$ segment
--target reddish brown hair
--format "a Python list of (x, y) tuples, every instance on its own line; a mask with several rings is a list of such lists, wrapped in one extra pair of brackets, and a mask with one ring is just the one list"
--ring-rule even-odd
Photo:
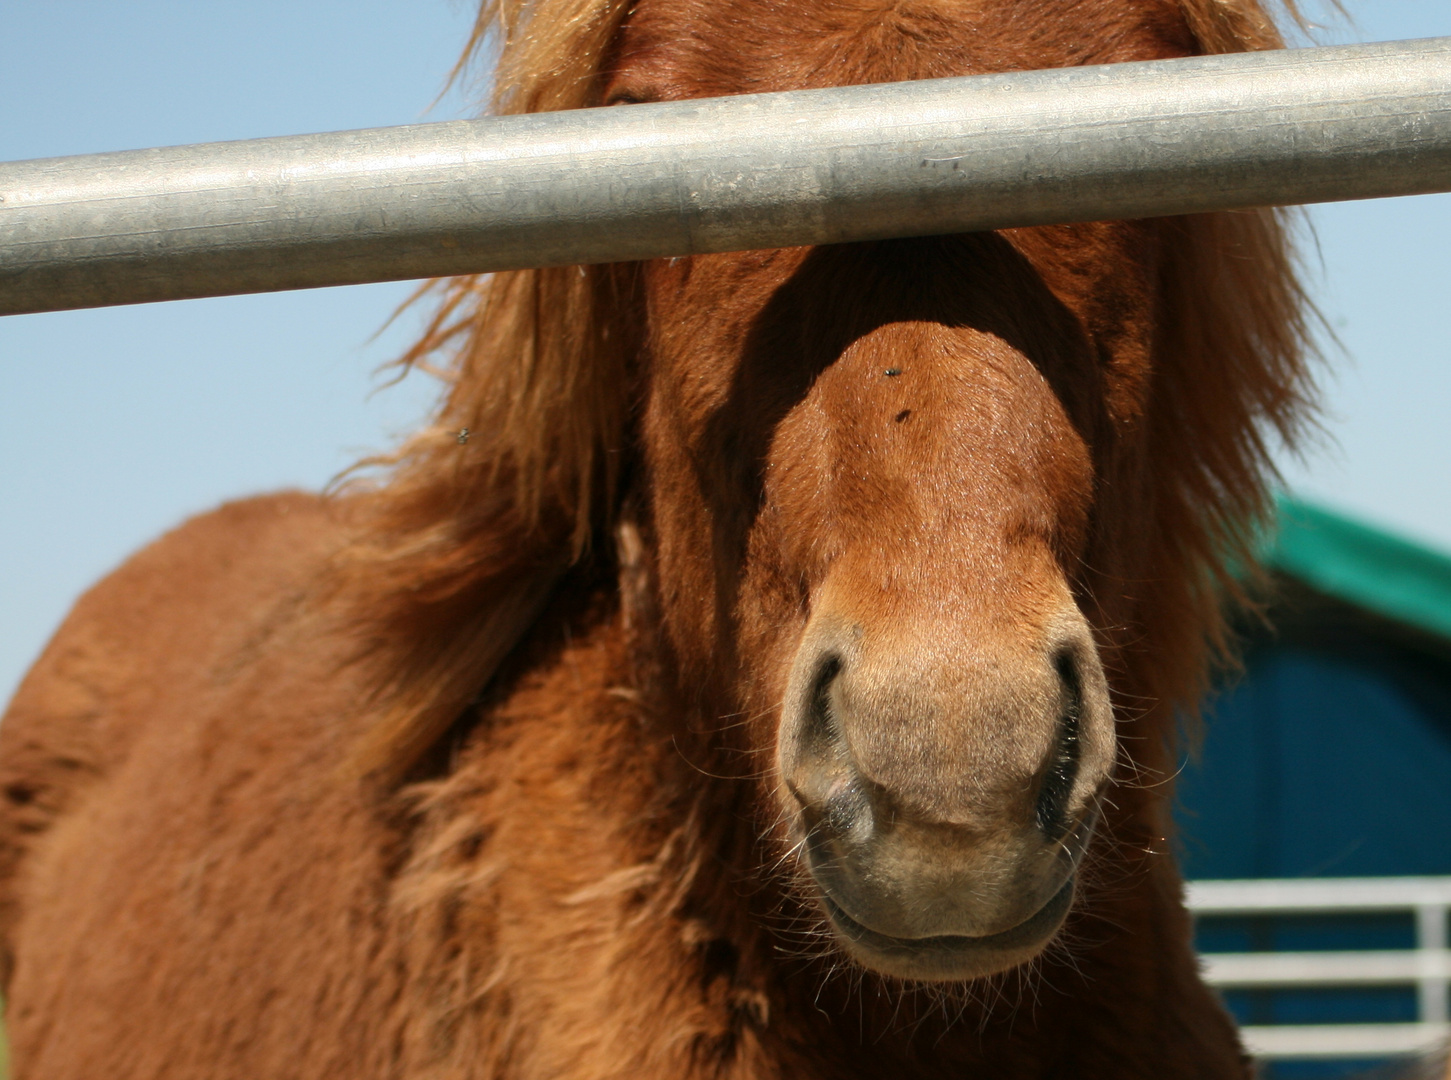
[[(448, 382), (447, 394), (432, 423), (384, 462), (387, 472), (359, 497), (364, 526), (342, 559), (340, 581), (364, 630), (369, 657), (386, 673), (378, 689), (377, 719), (361, 759), (367, 769), (395, 775), (432, 743), (483, 684), (532, 619), (560, 574), (609, 531), (628, 442), (632, 400), (631, 361), (641, 330), (630, 266), (596, 266), (529, 270), (436, 282), (425, 292), (439, 301), (425, 332), (401, 363), (435, 367)], [(1105, 637), (1106, 659), (1122, 701), (1163, 716), (1198, 701), (1211, 655), (1226, 651), (1223, 596), (1239, 594), (1227, 567), (1247, 565), (1247, 537), (1265, 511), (1272, 440), (1292, 440), (1307, 410), (1306, 310), (1281, 212), (1262, 210), (1166, 219), (1156, 327), (1138, 351), (1152, 372), (1152, 390), (1142, 415), (1114, 415), (1121, 438), (1101, 466), (1096, 532), (1088, 554), (1095, 583), (1088, 613)], [(484, 0), (466, 54), (496, 54), (494, 110), (505, 114), (598, 105), (614, 39), (630, 0)], [(1283, 44), (1271, 18), (1255, 0), (1176, 0), (1201, 52), (1210, 53), (1276, 48)]]

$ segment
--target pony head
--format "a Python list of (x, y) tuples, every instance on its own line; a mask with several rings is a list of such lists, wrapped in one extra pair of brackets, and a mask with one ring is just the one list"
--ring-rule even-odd
[[(1301, 300), (1277, 216), (1259, 212), (658, 260), (637, 266), (528, 271), (445, 284), (445, 305), (413, 356), (453, 349), (452, 389), (435, 426), (401, 451), (391, 481), (375, 494), (372, 538), (354, 554), (374, 604), (369, 624), (395, 657), (369, 759), (397, 773), (439, 734), (537, 614), (540, 600), (569, 564), (625, 528), (623, 614), (652, 657), (657, 704), (725, 757), (748, 761), (760, 831), (794, 869), (791, 886), (846, 952), (872, 971), (920, 980), (962, 980), (999, 972), (1037, 956), (1066, 918), (1110, 788), (1127, 778), (1167, 773), (1174, 708), (1193, 705), (1222, 632), (1225, 569), (1264, 503), (1265, 427), (1290, 435), (1303, 402)], [(538, 0), (486, 10), (477, 37), (499, 42), (498, 107), (523, 111), (1166, 57), (1278, 44), (1272, 26), (1252, 0), (1149, 0), (872, 4), (827, 0), (783, 7), (768, 0)], [(1162, 799), (1142, 813), (1162, 825)]]

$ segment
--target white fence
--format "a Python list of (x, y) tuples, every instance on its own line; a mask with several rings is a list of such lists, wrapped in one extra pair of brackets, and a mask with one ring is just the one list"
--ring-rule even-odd
[(1451, 981), (1451, 951), (1448, 947), (1447, 915), (1451, 907), (1451, 877), (1410, 877), (1402, 878), (1286, 879), (1193, 882), (1188, 885), (1188, 905), (1196, 916), (1291, 916), (1413, 912), (1416, 932), (1416, 948), (1390, 951), (1338, 951), (1209, 953), (1202, 956), (1207, 981), (1221, 989), (1279, 989), (1414, 985), (1417, 991), (1418, 1021), (1411, 1023), (1385, 1023), (1252, 1026), (1242, 1030), (1247, 1047), (1260, 1058), (1373, 1058), (1422, 1053), (1435, 1050), (1451, 1037), (1451, 1011), (1448, 1007), (1448, 985)]

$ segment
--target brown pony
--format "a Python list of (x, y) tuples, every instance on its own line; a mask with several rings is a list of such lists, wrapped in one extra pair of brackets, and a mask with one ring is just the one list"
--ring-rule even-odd
[[(1175, 711), (1192, 708), (1223, 635), (1226, 571), (1263, 506), (1267, 432), (1292, 435), (1304, 402), (1302, 305), (1276, 215), (1253, 212), (512, 273), (442, 284), (443, 307), (409, 362), (447, 356), (449, 390), (435, 420), (376, 475), (328, 497), (285, 495), (222, 507), (147, 548), (83, 599), (18, 693), (0, 734), (0, 923), (14, 1060), (20, 1078), (1148, 1077), (1241, 1077), (1247, 1070), (1233, 1026), (1199, 977), (1167, 833)], [(1255, 0), (502, 0), (482, 13), (473, 44), (498, 44), (498, 108), (525, 111), (1270, 48), (1279, 38)]]

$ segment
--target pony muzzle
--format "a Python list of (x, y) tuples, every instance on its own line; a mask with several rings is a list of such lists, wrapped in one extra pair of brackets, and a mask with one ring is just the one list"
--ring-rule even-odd
[[(1041, 636), (1035, 657), (987, 656), (982, 642), (961, 651), (956, 664), (932, 667), (880, 654), (864, 628), (833, 618), (812, 619), (795, 662), (777, 758), (788, 795), (787, 815), (818, 902), (841, 948), (865, 966), (883, 974), (928, 981), (964, 980), (995, 974), (1031, 960), (1052, 941), (1072, 906), (1077, 871), (1094, 830), (1099, 793), (1108, 779), (1115, 744), (1104, 678), (1084, 622), (1075, 609)], [(943, 659), (941, 647), (907, 654)]]

